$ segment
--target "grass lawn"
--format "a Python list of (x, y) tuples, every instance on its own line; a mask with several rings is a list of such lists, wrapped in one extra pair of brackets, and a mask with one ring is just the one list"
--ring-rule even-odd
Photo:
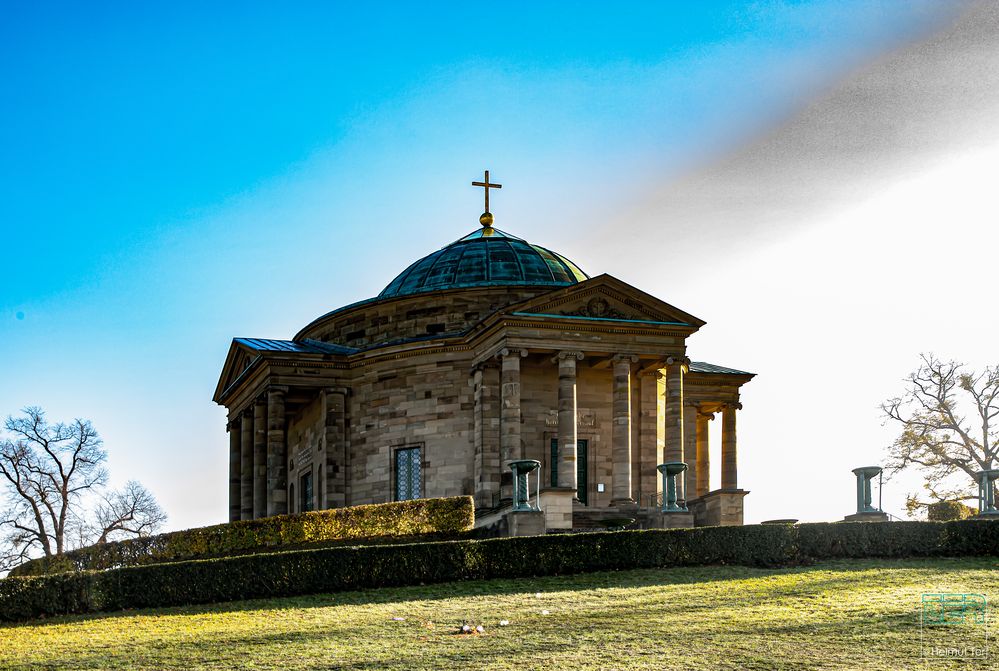
[[(765, 570), (736, 567), (714, 567), (610, 572), (564, 577), (471, 582), (64, 618), (0, 627), (0, 668), (9, 669), (380, 669), (726, 669), (936, 669), (999, 668), (999, 644), (982, 663), (921, 659), (920, 604), (924, 592), (971, 592), (985, 594), (991, 604), (999, 604), (999, 562), (994, 559), (831, 561), (806, 568)], [(939, 642), (958, 644), (976, 639), (982, 625), (927, 628)], [(455, 635), (462, 622), (484, 625), (484, 635)]]

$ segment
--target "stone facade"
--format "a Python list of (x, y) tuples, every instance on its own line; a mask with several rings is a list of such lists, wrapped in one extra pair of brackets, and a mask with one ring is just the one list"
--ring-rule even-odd
[[(688, 360), (686, 340), (705, 322), (610, 276), (603, 275), (562, 286), (450, 286), (364, 301), (321, 316), (290, 340), (234, 339), (213, 399), (228, 408), (230, 519), (390, 501), (402, 494), (426, 497), (473, 495), (483, 520), (503, 509), (510, 496), (509, 460), (534, 459), (540, 462), (541, 507), (548, 528), (570, 528), (600, 512), (619, 517), (628, 511), (657, 510), (662, 493), (656, 466), (664, 461), (687, 461), (690, 470), (680, 488), (697, 524), (740, 524), (744, 491), (738, 489), (736, 423), (740, 388), (753, 374)], [(711, 490), (707, 420), (720, 414), (723, 422), (721, 488)]]

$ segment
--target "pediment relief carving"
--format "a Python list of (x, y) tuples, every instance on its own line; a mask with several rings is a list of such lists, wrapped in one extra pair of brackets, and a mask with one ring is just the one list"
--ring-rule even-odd
[(643, 321), (685, 323), (697, 327), (705, 323), (698, 318), (657, 298), (608, 275), (602, 275), (565, 289), (543, 295), (515, 306), (512, 311), (543, 314)]
[(604, 296), (599, 294), (589, 299), (586, 303), (578, 304), (567, 309), (560, 310), (559, 314), (570, 316), (579, 316), (595, 318), (641, 320), (649, 320), (648, 316), (623, 311)]

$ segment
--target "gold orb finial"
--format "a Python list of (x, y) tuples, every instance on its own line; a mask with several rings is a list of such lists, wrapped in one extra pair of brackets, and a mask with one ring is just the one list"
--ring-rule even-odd
[(493, 216), (489, 210), (489, 188), (502, 188), (502, 184), (489, 182), (489, 170), (484, 171), (485, 182), (472, 182), (473, 186), (484, 187), (485, 205), (484, 212), (480, 217), (480, 222), (485, 228), (490, 229), (493, 223)]

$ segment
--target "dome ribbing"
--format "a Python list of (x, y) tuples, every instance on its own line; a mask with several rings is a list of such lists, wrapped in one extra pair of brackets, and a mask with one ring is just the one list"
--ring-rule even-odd
[(399, 275), (379, 294), (379, 299), (438, 290), (484, 286), (568, 286), (589, 278), (571, 261), (551, 250), (532, 244), (490, 226), (476, 231), (445, 247), (413, 263)]

